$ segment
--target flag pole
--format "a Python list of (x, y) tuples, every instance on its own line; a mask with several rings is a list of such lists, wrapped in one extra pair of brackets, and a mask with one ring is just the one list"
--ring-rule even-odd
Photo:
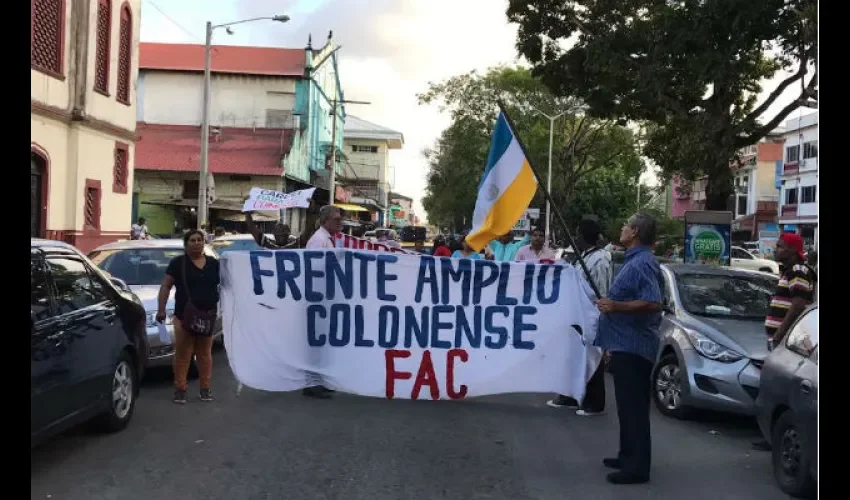
[(602, 298), (600, 292), (595, 284), (583, 258), (578, 250), (577, 246), (569, 228), (565, 220), (552, 199), (551, 195), (546, 188), (542, 178), (528, 153), (526, 148), (519, 135), (515, 126), (508, 113), (504, 104), (501, 100), (497, 100), (498, 107), (505, 117), (507, 122), (513, 133), (529, 165), (537, 180), (539, 187), (542, 191), (546, 200), (553, 211), (564, 230), (571, 246), (576, 253), (581, 267), (587, 277), (588, 282), (595, 294), (597, 298)]

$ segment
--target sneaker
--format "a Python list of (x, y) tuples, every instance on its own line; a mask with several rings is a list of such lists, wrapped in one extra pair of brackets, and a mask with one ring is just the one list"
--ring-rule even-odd
[(186, 404), (187, 401), (186, 396), (186, 391), (182, 390), (175, 390), (174, 393), (173, 402), (177, 404)]
[(605, 410), (599, 411), (590, 411), (582, 409), (578, 409), (575, 414), (578, 416), (588, 417), (593, 416), (600, 416), (606, 414)]
[(199, 397), (201, 401), (209, 402), (214, 400), (213, 395), (212, 397), (211, 389), (200, 389)]
[(547, 401), (547, 405), (553, 408), (559, 408), (578, 409), (579, 407), (578, 403), (572, 398), (567, 397), (563, 396), (559, 396), (555, 399)]

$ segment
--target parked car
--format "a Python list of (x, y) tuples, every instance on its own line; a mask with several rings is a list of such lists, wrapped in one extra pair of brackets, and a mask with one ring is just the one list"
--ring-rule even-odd
[(741, 247), (755, 256), (760, 258), (760, 245), (758, 241), (748, 241), (750, 242), (745, 242), (740, 245)]
[(792, 327), (784, 340), (767, 356), (761, 376), (761, 388), (756, 404), (757, 420), (762, 433), (767, 441), (772, 444), (772, 462), (774, 475), (779, 486), (785, 493), (800, 498), (815, 498), (818, 467), (818, 306), (816, 305), (805, 311)]
[(764, 320), (778, 279), (770, 274), (705, 265), (663, 264), (662, 269), (665, 281), (665, 303), (661, 329), (661, 352), (652, 374), (653, 400), (662, 414), (677, 418), (686, 418), (694, 407), (747, 415), (754, 414), (763, 362), (768, 353), (764, 325)]
[[(225, 252), (237, 250), (260, 250), (262, 248), (256, 241), (252, 235), (248, 234), (235, 234), (233, 235), (228, 235), (215, 238), (210, 244), (211, 248), (219, 256)], [(273, 235), (265, 235), (268, 237), (273, 239)]]
[(145, 310), (137, 297), (101, 272), (75, 248), (63, 242), (31, 239), (31, 446), (35, 446), (47, 438), (90, 419), (103, 431), (112, 432), (125, 428), (131, 420), (139, 390), (139, 382), (147, 365), (147, 347), (145, 331)]
[[(162, 240), (125, 240), (101, 246), (90, 252), (89, 257), (95, 265), (112, 276), (121, 280), (141, 299), (147, 314), (146, 327), (149, 350), (148, 355), (152, 367), (170, 366), (174, 351), (172, 342), (163, 342), (160, 338), (158, 325), (155, 320), (158, 307), (158, 292), (169, 262), (174, 258), (184, 253), (183, 239), (164, 239)], [(172, 289), (167, 305), (166, 327), (170, 337), (174, 335), (172, 320), (175, 289)], [(214, 331), (214, 338), (219, 345), (223, 339), (220, 313)], [(204, 250), (208, 257), (219, 258), (209, 245)]]
[(732, 268), (742, 269), (756, 271), (766, 272), (779, 275), (779, 265), (776, 261), (760, 258), (744, 248), (737, 246), (732, 246), (730, 250), (730, 264)]

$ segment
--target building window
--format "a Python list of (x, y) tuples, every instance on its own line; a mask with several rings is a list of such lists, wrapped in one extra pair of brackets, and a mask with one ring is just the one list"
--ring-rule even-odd
[(786, 147), (786, 163), (794, 163), (799, 161), (800, 146), (798, 145)]
[(811, 186), (805, 186), (801, 188), (800, 199), (800, 203), (804, 204), (807, 203), (816, 203), (816, 190), (817, 186), (813, 185)]
[(58, 78), (64, 78), (63, 71), (65, 0), (31, 0), (31, 67), (37, 70)]
[(198, 199), (199, 195), (199, 180), (184, 180), (183, 182), (183, 186), (182, 199)]
[(131, 58), (133, 35), (133, 24), (132, 15), (129, 5), (125, 3), (121, 8), (118, 59), (118, 69), (117, 100), (126, 105), (130, 105), (131, 68), (132, 64)]
[(97, 12), (96, 41), (95, 64), (95, 73), (94, 90), (108, 96), (109, 84), (110, 40), (111, 38), (111, 0), (99, 0)]
[(100, 231), (101, 204), (101, 182), (97, 180), (86, 179), (84, 195), (84, 230), (89, 230)]
[(798, 190), (795, 186), (795, 188), (786, 189), (785, 194), (785, 205), (796, 205), (798, 202)]
[(113, 180), (113, 192), (124, 194), (128, 193), (129, 177), (129, 146), (124, 143), (116, 142), (114, 153)]
[(378, 146), (355, 145), (352, 145), (352, 151), (355, 153), (378, 153)]
[(739, 217), (747, 214), (747, 196), (738, 196), (737, 199), (737, 216)]
[(268, 109), (266, 111), (266, 128), (292, 128), (292, 110)]
[(818, 154), (818, 141), (807, 142), (803, 143), (803, 158), (806, 159), (813, 158), (817, 158)]

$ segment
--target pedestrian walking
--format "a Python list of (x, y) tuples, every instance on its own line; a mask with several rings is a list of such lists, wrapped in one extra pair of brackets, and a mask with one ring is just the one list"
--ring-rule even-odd
[(218, 260), (204, 255), (205, 235), (202, 230), (190, 230), (184, 237), (184, 254), (172, 259), (167, 268), (159, 291), (156, 321), (162, 324), (166, 318), (166, 306), (172, 287), (176, 287), (173, 323), (175, 336), (173, 361), (174, 381), (174, 403), (186, 404), (187, 380), (189, 367), (194, 353), (199, 373), (200, 391), (199, 396), (202, 401), (213, 401), (211, 389), (213, 330), (217, 315), (217, 309), (219, 298), (220, 270)]
[[(306, 249), (331, 249), (335, 248), (335, 243), (334, 236), (342, 231), (343, 226), (341, 209), (332, 205), (324, 205), (319, 210), (319, 226), (306, 244)], [(314, 385), (316, 386), (307, 387), (302, 390), (302, 394), (307, 397), (322, 399), (329, 399), (334, 391), (331, 390), (322, 385)]]
[[(593, 216), (584, 216), (579, 223), (575, 244), (601, 297), (607, 297), (613, 278), (613, 267), (611, 254), (601, 246), (602, 241), (599, 237), (601, 230), (598, 220)], [(562, 395), (546, 403), (551, 407), (577, 409), (576, 414), (580, 416), (597, 416), (605, 413), (606, 394), (604, 373), (606, 363), (603, 359), (587, 383), (585, 397), (581, 405), (573, 398)], [(577, 261), (574, 265), (586, 281), (587, 276)], [(592, 300), (597, 301), (595, 295)]]
[(483, 257), (480, 252), (476, 252), (466, 241), (466, 236), (462, 235), (459, 242), (462, 248), (457, 250), (452, 253), (451, 258), (462, 259), (471, 259), (475, 260), (482, 259)]
[(595, 345), (610, 353), (610, 370), (613, 375), (620, 431), (618, 456), (614, 458), (604, 458), (603, 465), (618, 471), (608, 474), (607, 480), (614, 484), (635, 484), (649, 482), (651, 461), (650, 406), (651, 389), (650, 378), (659, 348), (661, 315), (663, 300), (663, 280), (659, 264), (651, 249), (656, 237), (657, 227), (655, 219), (648, 215), (640, 213), (633, 216), (621, 229), (620, 242), (626, 249), (624, 265), (614, 278), (607, 297), (600, 298), (597, 305), (601, 313)]
[[(817, 278), (817, 274), (807, 262), (805, 258), (803, 240), (797, 233), (782, 233), (775, 245), (775, 258), (780, 263), (782, 271), (769, 307), (765, 321), (768, 349), (771, 350), (782, 341), (791, 326), (805, 309), (814, 302)], [(771, 451), (771, 446), (766, 440), (753, 442), (753, 448), (760, 451)]]
[(543, 261), (549, 261), (554, 262), (556, 257), (554, 252), (546, 245), (545, 232), (539, 228), (534, 228), (531, 232), (531, 239), (529, 244), (521, 247), (517, 252), (515, 258), (515, 262), (531, 262), (535, 263)]
[(150, 234), (148, 229), (146, 225), (146, 219), (143, 217), (139, 217), (136, 224), (131, 224), (130, 240), (145, 240), (150, 239)]

